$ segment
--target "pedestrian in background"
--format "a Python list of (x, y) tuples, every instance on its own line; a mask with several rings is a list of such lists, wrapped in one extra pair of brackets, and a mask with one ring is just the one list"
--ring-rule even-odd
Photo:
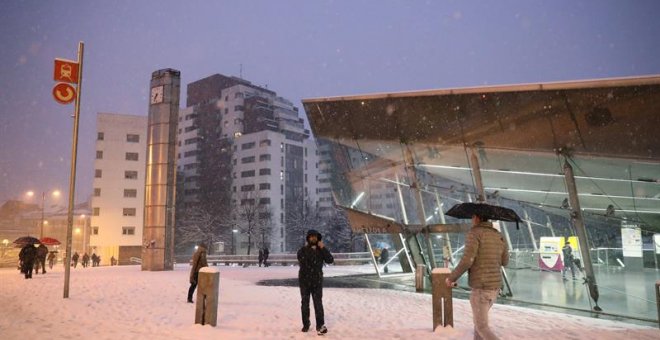
[(263, 261), (264, 267), (268, 267), (269, 265), (267, 261), (268, 261), (269, 253), (269, 249), (266, 247), (264, 247), (263, 252)]
[(199, 243), (196, 251), (193, 255), (191, 263), (192, 265), (190, 273), (190, 287), (188, 292), (187, 303), (193, 303), (193, 295), (196, 288), (197, 287), (199, 270), (204, 267), (208, 266), (206, 255), (207, 255), (207, 249), (205, 243), (201, 242), (203, 243)]
[(37, 254), (37, 250), (33, 244), (27, 244), (20, 250), (19, 257), (22, 261), (22, 271), (25, 275), (25, 279), (31, 279)]

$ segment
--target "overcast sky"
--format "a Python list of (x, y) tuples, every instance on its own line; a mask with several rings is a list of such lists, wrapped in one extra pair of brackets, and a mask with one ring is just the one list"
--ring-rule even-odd
[(266, 85), (299, 106), (302, 98), (381, 92), (610, 77), (660, 74), (660, 1), (380, 1), (13, 1), (7, 0), (0, 14), (0, 200), (21, 198), (27, 190), (43, 191), (62, 189), (62, 204), (66, 203), (70, 159), (73, 105), (57, 105), (51, 97), (54, 58), (76, 59), (77, 41), (85, 41), (85, 51), (76, 202), (88, 198), (92, 190), (96, 113), (105, 112), (147, 115), (149, 77), (154, 70), (171, 67), (182, 71), (182, 102), (185, 106), (185, 87), (188, 83), (216, 73), (238, 76), (241, 63), (244, 78), (258, 85)]

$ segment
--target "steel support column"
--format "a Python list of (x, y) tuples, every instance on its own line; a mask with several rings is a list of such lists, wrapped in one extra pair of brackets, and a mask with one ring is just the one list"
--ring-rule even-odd
[(599, 294), (590, 254), (588, 238), (581, 211), (573, 169), (568, 160), (568, 156), (564, 155), (564, 164), (563, 168), (567, 190), (569, 197), (571, 212), (571, 218), (577, 234), (580, 248), (580, 253), (582, 257), (582, 261), (585, 271), (586, 280), (591, 298), (594, 300), (595, 305), (593, 309), (598, 312), (602, 310), (598, 305)]

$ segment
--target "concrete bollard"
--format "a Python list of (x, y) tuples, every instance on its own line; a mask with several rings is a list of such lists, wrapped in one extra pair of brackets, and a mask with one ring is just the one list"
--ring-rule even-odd
[(444, 327), (451, 326), (453, 327), (453, 314), (452, 293), (452, 289), (446, 285), (445, 280), (451, 272), (448, 268), (435, 268), (432, 272), (432, 288), (433, 322), (433, 331), (440, 325)]
[(219, 272), (218, 268), (204, 267), (199, 270), (196, 304), (195, 323), (204, 325), (208, 324), (215, 327), (217, 323), (218, 295), (219, 291)]
[(424, 290), (424, 283), (425, 265), (419, 263), (416, 267), (415, 278), (415, 282), (416, 292), (423, 292)]

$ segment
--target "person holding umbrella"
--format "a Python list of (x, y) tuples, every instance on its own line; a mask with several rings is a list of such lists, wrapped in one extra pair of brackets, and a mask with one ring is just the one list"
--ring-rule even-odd
[(475, 339), (498, 339), (489, 327), (488, 322), (488, 313), (495, 301), (502, 285), (501, 267), (508, 265), (509, 258), (508, 247), (500, 232), (494, 228), (488, 219), (495, 219), (515, 221), (520, 221), (519, 217), (512, 210), (481, 203), (462, 203), (449, 210), (445, 215), (463, 218), (471, 214), (473, 226), (466, 236), (463, 258), (450, 274), (446, 281), (447, 286), (454, 287), (459, 277), (468, 270), (468, 284), (472, 288), (470, 299), (473, 316)]
[(37, 250), (34, 244), (25, 244), (22, 248), (19, 254), (19, 258), (22, 259), (22, 271), (25, 275), (25, 279), (31, 279), (37, 254)]

